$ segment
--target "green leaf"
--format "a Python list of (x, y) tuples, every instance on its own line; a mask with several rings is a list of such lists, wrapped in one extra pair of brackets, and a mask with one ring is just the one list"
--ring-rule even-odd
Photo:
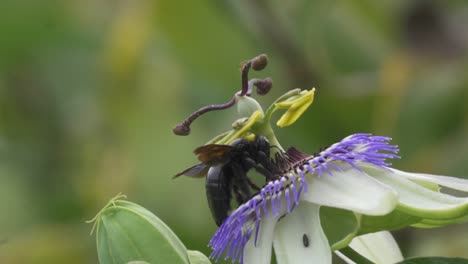
[(189, 250), (187, 251), (190, 262), (190, 264), (211, 264), (209, 258), (199, 251)]
[(99, 262), (102, 264), (113, 264), (140, 261), (151, 263), (162, 263), (189, 264), (189, 260), (186, 248), (168, 226), (148, 210), (136, 204), (118, 199), (123, 196), (118, 196), (110, 201), (98, 214), (94, 219), (96, 227), (96, 238)]
[(468, 260), (467, 259), (457, 258), (434, 257), (419, 257), (417, 258), (411, 258), (398, 263), (399, 264), (468, 264)]

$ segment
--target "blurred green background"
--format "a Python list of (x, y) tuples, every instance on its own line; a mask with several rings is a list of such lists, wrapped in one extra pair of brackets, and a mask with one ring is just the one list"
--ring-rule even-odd
[[(121, 191), (131, 200), (151, 210), (172, 227), (188, 248), (208, 253), (207, 243), (216, 228), (210, 216), (205, 196), (204, 181), (185, 178), (171, 179), (174, 174), (196, 162), (192, 150), (215, 135), (228, 129), (235, 116), (234, 110), (208, 114), (196, 122), (190, 137), (175, 137), (171, 128), (193, 111), (206, 104), (227, 102), (240, 86), (239, 62), (265, 52), (271, 58), (267, 69), (252, 76), (273, 77), (274, 85), (272, 92), (259, 100), (266, 104), (289, 89), (317, 87), (316, 100), (304, 117), (294, 125), (277, 131), (281, 143), (312, 153), (354, 132), (368, 132), (393, 137), (395, 143), (400, 145), (402, 160), (394, 162), (395, 167), (405, 170), (468, 177), (468, 1), (351, 0), (347, 1), (271, 0), (178, 1), (98, 0), (65, 1), (1, 0), (0, 9), (0, 263), (97, 263), (94, 237), (88, 235), (92, 225), (84, 224), (112, 197)], [(468, 256), (468, 224), (435, 230), (404, 230), (396, 234), (406, 256), (425, 255)]]

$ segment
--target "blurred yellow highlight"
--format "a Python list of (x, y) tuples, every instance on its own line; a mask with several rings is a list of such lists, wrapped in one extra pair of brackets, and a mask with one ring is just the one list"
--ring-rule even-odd
[(114, 74), (118, 75), (127, 73), (132, 71), (138, 61), (142, 56), (150, 35), (151, 33), (151, 22), (149, 8), (145, 2), (129, 2), (115, 17), (108, 36), (107, 39), (105, 58), (106, 67)]

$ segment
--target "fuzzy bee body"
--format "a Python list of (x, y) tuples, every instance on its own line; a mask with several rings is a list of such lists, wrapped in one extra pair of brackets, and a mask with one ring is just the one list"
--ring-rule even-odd
[(270, 157), (270, 150), (271, 146), (266, 138), (258, 135), (254, 141), (249, 141), (245, 139), (238, 139), (232, 142), (231, 145), (223, 145), (211, 144), (199, 147), (194, 151), (202, 162), (181, 172), (174, 177), (185, 175), (191, 177), (201, 177), (206, 176), (206, 193), (208, 202), (213, 218), (219, 227), (227, 217), (231, 207), (232, 194), (234, 194), (237, 203), (241, 204), (249, 200), (252, 196), (252, 190), (258, 193), (259, 189), (248, 177), (247, 174), (252, 168), (266, 178), (266, 182), (272, 180), (279, 172), (278, 166)]

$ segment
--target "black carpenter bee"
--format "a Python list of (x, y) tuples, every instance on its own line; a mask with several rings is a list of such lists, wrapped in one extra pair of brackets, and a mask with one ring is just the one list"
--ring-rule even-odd
[(277, 163), (270, 158), (270, 150), (271, 146), (266, 138), (262, 136), (257, 136), (254, 141), (249, 141), (245, 139), (237, 139), (229, 145), (211, 144), (206, 145), (196, 148), (194, 151), (201, 163), (191, 167), (177, 174), (173, 177), (184, 175), (197, 178), (206, 176), (206, 193), (210, 209), (213, 217), (219, 227), (227, 217), (231, 207), (232, 192), (234, 193), (237, 203), (241, 204), (249, 200), (252, 196), (252, 190), (257, 192), (261, 189), (246, 175), (252, 168), (267, 179), (266, 181), (274, 180), (280, 171)]

